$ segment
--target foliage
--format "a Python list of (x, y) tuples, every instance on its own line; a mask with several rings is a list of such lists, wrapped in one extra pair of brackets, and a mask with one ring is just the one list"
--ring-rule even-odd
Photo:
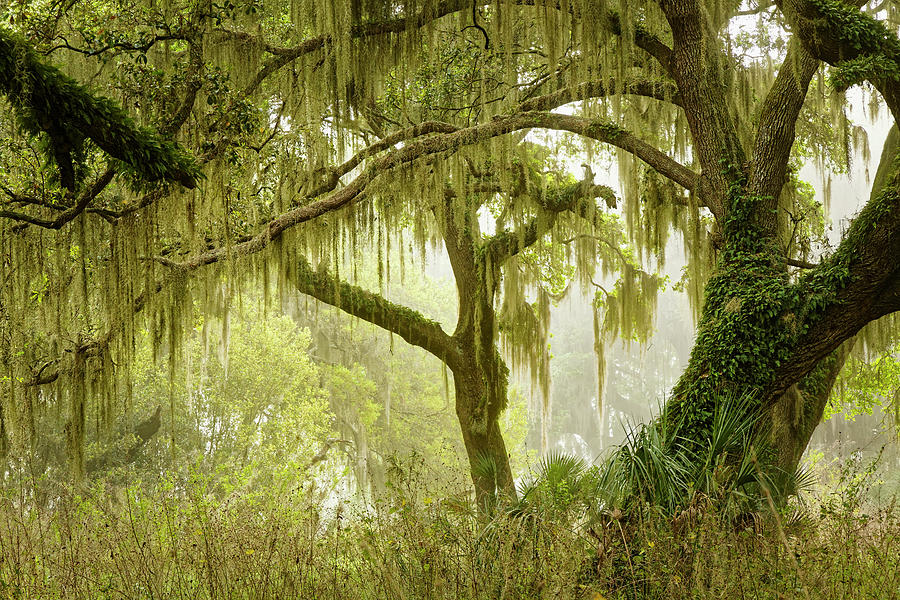
[[(249, 302), (239, 314), (232, 314), (226, 323), (211, 321), (198, 323), (192, 335), (183, 341), (184, 367), (173, 370), (168, 356), (154, 363), (149, 340), (144, 339), (135, 358), (136, 369), (128, 414), (140, 419), (161, 404), (164, 408), (161, 431), (146, 445), (135, 464), (125, 464), (110, 472), (92, 473), (97, 478), (119, 482), (154, 481), (167, 471), (183, 473), (186, 468), (199, 476), (220, 477), (224, 482), (233, 477), (244, 478), (248, 489), (267, 487), (274, 481), (290, 482), (301, 476), (304, 467), (334, 433), (327, 383), (307, 352), (310, 336), (286, 316), (264, 315)], [(88, 447), (89, 456), (98, 455), (116, 438), (97, 433)]]
[(765, 509), (767, 501), (783, 504), (787, 496), (809, 480), (803, 473), (783, 473), (767, 445), (766, 432), (758, 427), (759, 417), (752, 399), (739, 396), (721, 398), (716, 404), (710, 437), (704, 445), (683, 437), (681, 429), (664, 416), (650, 424), (634, 424), (627, 433), (625, 441), (610, 452), (600, 464), (589, 469), (582, 460), (568, 455), (552, 454), (542, 459), (533, 479), (521, 488), (521, 499), (512, 512), (535, 510), (552, 513), (559, 511), (576, 520), (587, 512), (589, 523), (600, 511), (607, 513), (613, 510), (631, 519), (646, 506), (672, 517), (699, 504), (726, 519), (733, 519)]
[[(16, 110), (23, 130), (32, 135), (43, 134), (48, 138), (47, 153), (56, 162), (61, 174), (73, 171), (72, 163), (83, 160), (83, 143), (88, 138), (117, 162), (122, 172), (130, 174), (137, 185), (142, 181), (175, 180), (188, 187), (195, 187), (201, 172), (193, 158), (181, 147), (148, 129), (138, 127), (122, 108), (109, 99), (97, 96), (55, 67), (45, 64), (24, 40), (4, 28), (0, 32), (0, 77), (5, 85), (1, 90)], [(64, 184), (71, 187), (74, 180)]]
[(897, 397), (900, 390), (900, 361), (898, 361), (896, 346), (873, 357), (868, 361), (854, 357), (849, 359), (842, 372), (842, 378), (833, 389), (824, 417), (828, 419), (840, 414), (850, 420), (861, 414), (872, 414), (874, 407), (882, 407), (885, 411), (894, 410), (894, 426), (900, 426), (900, 402)]
[[(393, 498), (381, 500), (374, 511), (359, 512), (341, 504), (326, 512), (306, 486), (294, 491), (279, 486), (262, 494), (237, 494), (219, 500), (209, 494), (209, 481), (203, 477), (164, 478), (149, 491), (135, 486), (117, 492), (100, 486), (60, 498), (53, 508), (28, 507), (12, 487), (0, 499), (0, 590), (8, 598), (214, 598), (334, 597), (339, 598), (532, 598), (583, 597), (622, 600), (643, 598), (700, 599), (730, 596), (845, 598), (885, 598), (898, 587), (900, 523), (895, 509), (831, 504), (813, 505), (798, 517), (768, 512), (737, 526), (698, 506), (674, 518), (644, 510), (639, 520), (627, 521), (613, 511), (593, 528), (574, 528), (542, 508), (523, 516), (501, 513), (485, 525), (453, 497), (438, 498), (408, 495), (398, 488)], [(578, 466), (568, 462), (550, 468), (570, 475)]]
[[(543, 395), (541, 448), (546, 450), (550, 420), (550, 306), (574, 280), (593, 287), (598, 409), (602, 411), (609, 340), (645, 341), (650, 334), (670, 232), (681, 232), (688, 262), (685, 285), (696, 307), (704, 302), (695, 351), (660, 424), (636, 434), (623, 451), (631, 489), (671, 509), (691, 501), (683, 486), (719, 495), (721, 482), (703, 472), (728, 471), (725, 496), (740, 497), (750, 485), (749, 438), (718, 405), (733, 394), (758, 410), (734, 413), (760, 430), (758, 413), (800, 398), (802, 413), (780, 419), (779, 435), (802, 446), (818, 411), (838, 363), (835, 345), (894, 307), (867, 302), (900, 276), (890, 256), (900, 245), (896, 184), (879, 190), (835, 252), (809, 265), (822, 238), (822, 214), (808, 187), (792, 174), (807, 157), (844, 166), (861, 137), (848, 123), (843, 95), (826, 102), (823, 77), (810, 89), (821, 61), (830, 61), (840, 87), (867, 78), (891, 105), (897, 80), (890, 67), (900, 43), (888, 27), (839, 1), (808, 0), (751, 8), (773, 19), (748, 35), (732, 34), (741, 3), (595, 2), (475, 4), (294, 0), (49, 3), (25, 0), (2, 8), (14, 31), (2, 36), (7, 101), (20, 120), (0, 117), (4, 203), (0, 235), (4, 267), (0, 321), (3, 423), (9, 413), (14, 445), (27, 452), (42, 412), (53, 406), (75, 477), (80, 477), (88, 415), (104, 426), (115, 420), (143, 330), (168, 359), (170, 446), (176, 448), (176, 382), (184, 378), (182, 398), (190, 399), (195, 378), (179, 347), (198, 318), (221, 317), (225, 349), (232, 289), (252, 283), (281, 299), (304, 293), (390, 331), (433, 354), (455, 377), (456, 409), (469, 457), (486, 456), (509, 492), (513, 485), (499, 420), (508, 403), (508, 366), (526, 370)], [(389, 301), (392, 252), (415, 253), (424, 266), (428, 242), (449, 252), (456, 280), (459, 318), (454, 333), (411, 307)], [(322, 369), (334, 412), (358, 450), (357, 470), (366, 471), (370, 427), (391, 422), (391, 395), (362, 360)], [(228, 398), (243, 418), (216, 404), (230, 428), (221, 446), (235, 466), (234, 448), (259, 449), (273, 403)], [(189, 186), (204, 172), (203, 190), (194, 194), (161, 185), (145, 194), (120, 184), (86, 139), (146, 179), (176, 179)], [(202, 396), (276, 395), (222, 354), (216, 380)], [(530, 129), (565, 132), (569, 153), (586, 157), (583, 178), (575, 177), (560, 151), (534, 143)], [(595, 141), (611, 149), (621, 190), (594, 181)], [(378, 286), (357, 286), (357, 260), (376, 263)], [(138, 126), (152, 123), (202, 158), (196, 164), (174, 143)], [(795, 128), (800, 115), (825, 115), (824, 124)], [(91, 92), (79, 80), (124, 101), (124, 108)], [(434, 386), (416, 384), (425, 398), (435, 405)], [(664, 488), (649, 487), (647, 474), (663, 475)], [(59, 179), (66, 194), (45, 182), (47, 171)], [(475, 482), (479, 494), (493, 494), (494, 486)], [(785, 451), (786, 465), (800, 456)]]

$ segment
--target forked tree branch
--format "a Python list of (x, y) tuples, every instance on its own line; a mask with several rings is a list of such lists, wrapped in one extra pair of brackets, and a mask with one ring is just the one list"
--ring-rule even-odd
[(761, 199), (758, 212), (774, 236), (777, 201), (786, 180), (787, 168), (796, 133), (796, 123), (806, 97), (810, 82), (820, 63), (808, 53), (798, 40), (792, 39), (778, 74), (763, 103), (760, 115), (748, 184), (748, 194)]
[(858, 7), (866, 3), (862, 0), (856, 0), (847, 3), (804, 0), (776, 0), (777, 4), (793, 28), (795, 34), (813, 56), (833, 66), (846, 67), (853, 63), (847, 83), (859, 83), (858, 78), (866, 78), (879, 90), (896, 120), (900, 118), (900, 80), (896, 77), (900, 66), (900, 42), (896, 34), (879, 21), (861, 12)]

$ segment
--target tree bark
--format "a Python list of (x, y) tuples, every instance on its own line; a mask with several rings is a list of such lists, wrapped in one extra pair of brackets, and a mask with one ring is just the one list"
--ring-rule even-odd
[(515, 498), (515, 490), (507, 451), (499, 426), (499, 418), (506, 406), (508, 386), (508, 370), (496, 347), (496, 315), (494, 309), (495, 287), (499, 281), (501, 265), (490, 262), (490, 253), (477, 251), (480, 236), (475, 206), (469, 207), (461, 224), (457, 222), (456, 211), (448, 202), (437, 214), (456, 283), (459, 305), (457, 324), (453, 338), (458, 349), (457, 360), (449, 364), (454, 376), (457, 412), (468, 457), (479, 510), (489, 511), (499, 492)]
[(805, 377), (798, 383), (794, 385), (772, 405), (768, 417), (762, 422), (769, 428), (769, 442), (777, 457), (775, 464), (785, 473), (795, 473), (815, 428), (820, 424), (834, 384), (855, 343), (855, 337), (848, 340), (823, 360)]
[(470, 471), (476, 494), (476, 500), (479, 512), (485, 514), (490, 512), (496, 501), (498, 493), (512, 497), (516, 494), (506, 446), (499, 425), (499, 411), (486, 410), (487, 392), (483, 375), (474, 362), (466, 367), (458, 366), (453, 370), (455, 390), (456, 410), (470, 467)]

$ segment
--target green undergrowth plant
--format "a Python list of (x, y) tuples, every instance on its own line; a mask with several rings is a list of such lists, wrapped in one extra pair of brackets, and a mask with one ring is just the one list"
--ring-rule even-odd
[[(298, 488), (263, 490), (236, 487), (226, 494), (207, 477), (163, 478), (154, 486), (118, 487), (100, 484), (86, 490), (59, 492), (37, 503), (29, 488), (6, 481), (0, 496), (0, 598), (179, 599), (332, 598), (336, 599), (509, 598), (635, 599), (650, 598), (896, 598), (900, 585), (900, 513), (895, 506), (812, 501), (793, 519), (786, 510), (763, 511), (752, 521), (725, 519), (705, 494), (675, 514), (644, 502), (627, 508), (589, 506), (585, 498), (611, 481), (607, 472), (566, 456), (553, 456), (537, 468), (534, 481), (523, 485), (517, 507), (497, 510), (487, 522), (463, 495), (427, 495), (399, 483), (366, 507), (318, 493), (314, 477)], [(859, 484), (846, 489), (845, 495), (858, 495)]]
[(580, 459), (562, 454), (549, 454), (540, 461), (532, 477), (520, 486), (519, 499), (507, 510), (512, 516), (539, 512), (560, 515), (578, 515), (584, 521), (614, 511), (624, 515), (639, 512), (649, 505), (664, 515), (675, 516), (701, 503), (724, 519), (733, 521), (765, 509), (770, 501), (781, 506), (790, 495), (809, 485), (811, 481), (806, 472), (784, 473), (775, 463), (775, 457), (766, 443), (767, 432), (755, 412), (755, 402), (742, 396), (728, 396), (715, 404), (710, 438), (702, 444), (683, 437), (679, 425), (664, 417), (655, 419), (652, 425), (633, 424), (626, 433), (625, 441), (598, 464), (590, 467)]
[(652, 506), (669, 515), (675, 515), (700, 502), (713, 506), (716, 513), (733, 520), (747, 513), (762, 510), (770, 500), (780, 505), (792, 494), (810, 483), (803, 469), (788, 474), (777, 466), (775, 456), (767, 442), (768, 431), (757, 411), (757, 404), (750, 397), (731, 395), (716, 401), (709, 438), (702, 443), (684, 436), (682, 427), (664, 414), (651, 425), (634, 425), (627, 434), (624, 442), (602, 465), (598, 495), (607, 505), (627, 512), (632, 507), (644, 504)]

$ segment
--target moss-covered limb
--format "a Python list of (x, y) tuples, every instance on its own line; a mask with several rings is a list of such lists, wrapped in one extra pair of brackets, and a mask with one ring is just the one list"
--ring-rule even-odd
[(659, 173), (689, 191), (694, 191), (697, 185), (699, 175), (655, 147), (649, 144), (632, 133), (612, 124), (567, 115), (549, 114), (540, 118), (541, 113), (524, 113), (528, 115), (533, 115), (540, 124), (535, 127), (567, 131), (611, 145), (632, 153)]
[[(657, 36), (643, 27), (637, 25), (633, 32), (635, 45), (643, 50), (649, 55), (654, 58), (664, 71), (671, 75), (673, 71), (672, 55), (673, 53), (672, 49)], [(608, 30), (615, 35), (622, 35), (624, 30), (623, 24), (619, 13), (612, 11), (608, 11), (605, 16), (605, 20)]]
[(610, 206), (615, 207), (617, 202), (614, 192), (607, 186), (578, 182), (564, 187), (553, 194), (547, 194), (538, 202), (543, 213), (533, 218), (518, 231), (501, 231), (481, 242), (484, 253), (490, 255), (493, 264), (501, 265), (511, 258), (534, 244), (553, 228), (556, 214), (569, 211), (580, 217), (592, 220), (603, 214), (596, 205), (595, 199), (601, 198)]
[[(727, 240), (716, 274), (707, 285), (704, 307), (689, 365), (675, 388), (667, 410), (676, 421), (682, 421), (693, 437), (707, 433), (715, 403), (722, 393), (737, 392), (751, 396), (766, 410), (787, 400), (798, 382), (814, 400), (822, 400), (815, 385), (816, 370), (827, 368), (829, 357), (868, 323), (888, 313), (900, 310), (900, 264), (895, 260), (900, 253), (900, 174), (895, 144), (889, 139), (881, 162), (893, 165), (892, 175), (881, 178), (867, 205), (854, 221), (836, 253), (803, 274), (795, 284), (787, 277), (779, 251), (747, 214), (751, 216), (759, 199), (745, 195), (741, 185), (734, 186), (725, 233)], [(807, 409), (815, 413), (816, 403), (789, 411), (782, 405), (782, 415), (803, 415)], [(784, 441), (785, 448), (798, 442), (794, 439)]]
[(50, 152), (60, 169), (63, 186), (71, 190), (75, 188), (72, 163), (77, 159), (85, 139), (90, 139), (111, 157), (120, 162), (122, 170), (143, 181), (169, 180), (179, 182), (187, 187), (195, 187), (200, 172), (193, 158), (181, 147), (146, 128), (140, 128), (114, 101), (92, 94), (88, 89), (41, 60), (27, 43), (8, 31), (0, 29), (0, 90), (11, 102), (23, 127), (32, 134), (44, 134), (49, 138)]
[(860, 11), (861, 2), (844, 2), (840, 0), (779, 0), (778, 4), (796, 33), (813, 56), (836, 67), (833, 83), (844, 88), (868, 80), (880, 91), (896, 120), (900, 117), (900, 39), (884, 24)]
[(621, 83), (606, 81), (590, 81), (581, 83), (575, 86), (563, 88), (551, 93), (529, 99), (519, 104), (518, 110), (522, 111), (541, 110), (550, 110), (572, 102), (615, 95), (635, 95), (650, 98), (680, 106), (681, 101), (677, 88), (670, 82), (638, 79)]
[(218, 248), (203, 253), (179, 264), (182, 269), (191, 270), (235, 256), (244, 256), (259, 252), (289, 229), (347, 205), (359, 198), (370, 183), (378, 177), (389, 173), (394, 169), (426, 157), (446, 152), (451, 152), (520, 130), (538, 128), (571, 132), (618, 147), (633, 153), (661, 174), (689, 190), (693, 189), (698, 178), (697, 174), (659, 150), (630, 133), (605, 121), (538, 111), (531, 111), (512, 115), (448, 133), (434, 135), (408, 144), (401, 148), (392, 150), (373, 160), (364, 171), (344, 187), (314, 202), (285, 212), (264, 225), (262, 231), (247, 241), (228, 248)]
[(334, 306), (351, 315), (398, 335), (411, 344), (422, 348), (448, 364), (452, 368), (459, 363), (458, 352), (449, 335), (445, 333), (438, 323), (428, 319), (416, 311), (389, 301), (377, 294), (339, 280), (326, 271), (316, 270), (305, 259), (299, 258), (296, 267), (296, 283), (299, 291), (329, 305)]
[[(58, 229), (83, 212), (96, 214), (111, 222), (128, 214), (136, 212), (165, 197), (172, 192), (172, 188), (168, 186), (157, 187), (146, 193), (137, 201), (118, 211), (100, 207), (90, 206), (93, 200), (99, 196), (112, 180), (116, 173), (116, 168), (109, 167), (96, 177), (93, 183), (85, 187), (75, 202), (70, 205), (64, 204), (56, 205), (37, 199), (26, 203), (61, 211), (55, 218), (48, 219), (17, 211), (0, 211), (0, 218), (5, 218), (50, 229)], [(164, 39), (183, 39), (188, 43), (189, 65), (185, 80), (184, 96), (178, 108), (159, 130), (161, 134), (167, 136), (174, 135), (188, 119), (195, 105), (197, 96), (202, 85), (202, 77), (204, 70), (202, 46), (198, 37), (187, 39), (184, 34), (169, 36), (161, 36), (158, 41)], [(196, 163), (197, 169), (217, 157), (219, 153), (209, 153)], [(14, 194), (10, 194), (16, 202)]]
[(766, 96), (761, 109), (747, 188), (749, 195), (764, 199), (760, 202), (755, 218), (773, 237), (777, 232), (777, 217), (778, 199), (787, 177), (787, 168), (796, 133), (796, 123), (805, 100), (810, 82), (820, 63), (810, 55), (798, 40), (792, 39), (775, 81)]
[[(472, 10), (472, 3), (467, 0), (443, 0), (425, 8), (414, 15), (406, 15), (384, 21), (354, 24), (349, 30), (349, 38), (357, 40), (390, 34), (396, 34), (421, 28), (433, 22), (458, 12)], [(245, 32), (220, 29), (219, 33), (224, 36), (256, 44), (271, 55), (245, 89), (248, 94), (256, 90), (264, 80), (274, 73), (302, 57), (325, 48), (333, 42), (331, 34), (320, 35), (307, 39), (294, 47), (282, 47), (271, 45), (263, 39)], [(654, 58), (666, 71), (670, 70), (671, 49), (657, 36), (638, 24), (627, 28), (636, 46)], [(561, 10), (566, 8), (577, 17), (577, 3), (562, 5), (555, 0), (510, 0), (509, 5), (532, 6)], [(601, 22), (611, 34), (622, 35), (625, 31), (620, 15), (616, 11), (606, 10)]]
[(349, 173), (367, 159), (393, 147), (402, 142), (408, 142), (427, 135), (437, 133), (453, 133), (459, 129), (451, 124), (434, 121), (427, 121), (417, 125), (394, 132), (361, 150), (340, 165), (325, 170), (320, 177), (322, 182), (311, 191), (300, 190), (304, 197), (314, 198), (334, 190), (338, 185), (341, 177)]
[(900, 266), (895, 258), (900, 254), (900, 195), (895, 184), (885, 190), (859, 214), (834, 256), (803, 276), (793, 291), (801, 303), (803, 330), (796, 343), (797, 351), (793, 360), (781, 367), (776, 374), (773, 386), (776, 390), (784, 389), (808, 372), (817, 361), (832, 351), (868, 323), (900, 309)]
[[(268, 53), (272, 55), (263, 65), (243, 91), (248, 95), (256, 91), (265, 79), (300, 58), (325, 48), (333, 42), (331, 34), (323, 34), (307, 39), (293, 47), (280, 47), (271, 45), (261, 39), (244, 32), (220, 30), (220, 34), (258, 44)], [(415, 15), (402, 16), (378, 22), (354, 24), (348, 33), (351, 39), (362, 39), (390, 34), (395, 34), (423, 27), (436, 20), (463, 10), (471, 9), (471, 3), (464, 0), (446, 0), (427, 7)]]

